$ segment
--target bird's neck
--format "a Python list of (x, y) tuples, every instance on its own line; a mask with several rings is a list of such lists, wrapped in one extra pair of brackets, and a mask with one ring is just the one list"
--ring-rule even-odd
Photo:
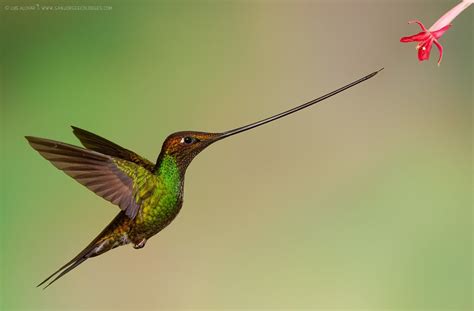
[(162, 181), (167, 188), (172, 189), (176, 188), (176, 190), (182, 191), (182, 187), (184, 182), (184, 171), (179, 165), (177, 161), (173, 156), (164, 154), (166, 155), (160, 156), (155, 173)]

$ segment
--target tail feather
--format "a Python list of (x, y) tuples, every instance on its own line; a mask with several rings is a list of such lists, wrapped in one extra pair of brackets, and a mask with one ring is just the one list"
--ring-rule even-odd
[[(58, 275), (43, 288), (44, 289), (48, 288), (51, 285), (56, 281), (69, 272), (75, 268), (83, 262), (89, 258), (87, 257), (83, 257), (74, 262), (70, 265)], [(52, 275), (46, 280), (42, 282), (39, 286), (43, 284), (53, 276), (57, 274), (57, 271), (56, 273)], [(61, 271), (60, 269), (58, 272)]]
[(90, 257), (96, 247), (97, 238), (94, 241), (90, 243), (87, 247), (71, 260), (65, 264), (60, 268), (43, 281), (36, 286), (39, 287), (47, 282), (53, 277), (59, 273), (61, 273), (54, 279), (43, 288), (44, 290), (61, 277), (76, 267)]
[(86, 247), (82, 251), (43, 281), (36, 286), (39, 287), (43, 285), (55, 276), (57, 276), (42, 289), (45, 289), (66, 274), (88, 259), (106, 252), (118, 246), (129, 243), (127, 238), (124, 239), (122, 234), (114, 235), (113, 232), (115, 228), (120, 225), (123, 219), (129, 220), (127, 216), (121, 211), (104, 230)]
[(41, 286), (49, 280), (54, 276), (56, 275), (65, 268), (72, 264), (73, 263), (75, 259), (73, 259), (64, 265), (48, 277), (36, 286), (36, 287), (40, 287)]

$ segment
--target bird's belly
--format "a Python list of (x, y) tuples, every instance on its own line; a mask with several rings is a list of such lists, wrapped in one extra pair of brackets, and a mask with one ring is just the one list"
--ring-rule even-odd
[(182, 205), (182, 200), (171, 205), (161, 204), (153, 207), (151, 206), (144, 206), (141, 212), (136, 216), (135, 223), (129, 235), (130, 240), (135, 243), (138, 243), (144, 239), (148, 239), (159, 232), (172, 222), (179, 212)]

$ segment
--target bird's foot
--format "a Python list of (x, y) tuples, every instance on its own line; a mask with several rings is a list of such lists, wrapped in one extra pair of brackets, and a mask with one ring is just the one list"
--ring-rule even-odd
[(140, 249), (144, 247), (146, 243), (147, 239), (142, 239), (141, 241), (133, 246), (136, 249)]

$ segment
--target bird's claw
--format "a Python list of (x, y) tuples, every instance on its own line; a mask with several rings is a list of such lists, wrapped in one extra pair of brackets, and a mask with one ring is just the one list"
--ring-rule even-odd
[(142, 239), (141, 241), (133, 246), (136, 249), (140, 249), (144, 247), (146, 243), (147, 239)]

